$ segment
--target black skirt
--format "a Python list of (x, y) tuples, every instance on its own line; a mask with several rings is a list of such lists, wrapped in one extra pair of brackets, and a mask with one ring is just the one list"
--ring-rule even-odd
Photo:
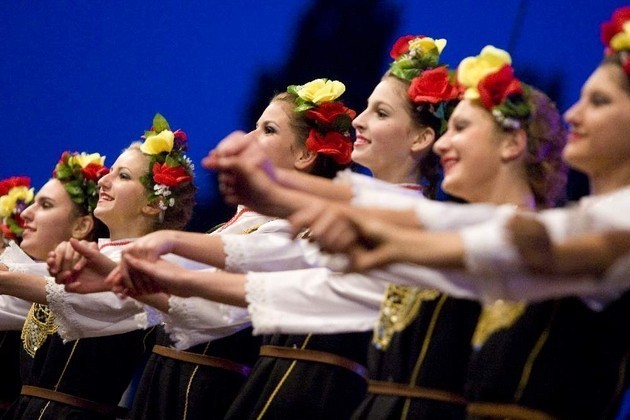
[[(260, 357), (255, 366), (253, 372), (226, 415), (227, 419), (254, 419), (260, 417), (266, 419), (347, 419), (363, 398), (368, 387), (364, 378), (349, 370), (338, 366), (308, 361), (298, 361), (269, 357)], [(370, 333), (350, 333), (348, 334), (322, 335), (281, 335), (265, 336), (263, 340), (264, 344), (294, 348), (302, 348), (335, 354), (365, 366)]]
[[(133, 405), (131, 417), (135, 419), (169, 420), (174, 419), (219, 419), (223, 417), (247, 378), (236, 372), (218, 368), (193, 364), (152, 353), (140, 381)], [(251, 335), (251, 327), (230, 336), (194, 346), (185, 351), (224, 358), (246, 366), (253, 366), (258, 354), (260, 339)], [(166, 334), (162, 332), (158, 336), (158, 344), (166, 346), (171, 344)]]

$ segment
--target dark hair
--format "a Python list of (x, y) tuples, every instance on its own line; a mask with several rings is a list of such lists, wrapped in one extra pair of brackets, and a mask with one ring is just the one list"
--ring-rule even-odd
[[(90, 212), (84, 204), (80, 204), (74, 201), (69, 193), (68, 195), (72, 203), (72, 214), (71, 216), (75, 217), (90, 216), (93, 221), (93, 227), (87, 237), (83, 238), (88, 241), (94, 242), (99, 238), (109, 238), (109, 231), (106, 225), (102, 221), (97, 218), (93, 216), (92, 212)], [(65, 191), (65, 184), (68, 182), (53, 178), (58, 180), (64, 187)]]
[[(182, 183), (176, 186), (170, 187), (171, 196), (175, 199), (173, 205), (162, 211), (162, 216), (156, 220), (155, 229), (167, 229), (180, 230), (184, 229), (191, 219), (196, 202), (195, 197), (197, 188), (193, 181)], [(147, 159), (147, 174), (151, 173), (148, 156), (143, 153), (140, 149), (141, 142), (133, 142), (126, 150), (136, 150)]]
[(618, 78), (622, 88), (630, 95), (630, 74), (626, 73), (624, 69), (624, 63), (630, 62), (630, 51), (625, 50), (621, 51), (615, 52), (604, 57), (600, 66), (609, 65), (613, 65), (618, 67), (622, 71), (625, 77)]
[[(407, 111), (419, 128), (428, 127), (432, 129), (435, 133), (436, 141), (441, 134), (442, 121), (430, 112), (426, 106), (417, 106), (410, 101), (407, 93), (410, 83), (394, 75), (388, 70), (380, 80), (390, 78), (400, 82), (396, 85), (400, 95), (404, 97)], [(419, 183), (423, 185), (423, 194), (429, 198), (436, 198), (441, 175), (440, 158), (433, 150), (433, 148), (429, 148), (428, 152), (419, 163), (420, 176)]]
[(526, 90), (525, 99), (529, 102), (532, 111), (529, 119), (522, 126), (527, 135), (527, 150), (526, 169), (528, 181), (534, 195), (535, 201), (538, 208), (546, 208), (554, 206), (562, 196), (567, 178), (567, 168), (562, 158), (562, 151), (566, 143), (566, 131), (560, 113), (555, 105), (548, 96), (534, 88), (530, 87)]
[[(282, 92), (277, 94), (272, 98), (271, 102), (276, 101), (284, 102), (289, 105), (290, 112), (288, 112), (289, 119), (289, 123), (295, 135), (295, 142), (298, 147), (302, 148), (306, 148), (306, 141), (312, 128), (315, 128), (315, 123), (309, 119), (305, 117), (303, 112), (294, 112), (297, 96), (291, 93), (286, 92)], [(310, 173), (314, 175), (330, 179), (334, 178), (338, 171), (348, 168), (349, 164), (339, 164), (330, 156), (319, 152)]]

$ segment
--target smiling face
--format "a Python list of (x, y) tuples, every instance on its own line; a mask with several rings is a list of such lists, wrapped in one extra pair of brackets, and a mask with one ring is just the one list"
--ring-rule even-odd
[(447, 193), (471, 202), (484, 201), (492, 190), (501, 164), (500, 145), (503, 134), (488, 111), (481, 106), (468, 100), (462, 100), (455, 109), (448, 123), (448, 130), (436, 142), (433, 147), (434, 151), (439, 155), (444, 172), (442, 187)]
[(33, 258), (40, 260), (45, 260), (49, 252), (54, 250), (59, 243), (67, 240), (74, 236), (76, 224), (81, 217), (78, 208), (71, 200), (62, 183), (56, 179), (51, 179), (40, 189), (35, 197), (34, 203), (22, 212), (21, 216), (24, 220), (26, 225), (20, 247)]
[(258, 142), (275, 166), (287, 169), (294, 169), (296, 160), (300, 152), (303, 148), (298, 145), (295, 131), (292, 126), (291, 122), (290, 113), (295, 105), (283, 100), (272, 100), (261, 115), (256, 124), (256, 128), (246, 135)]
[(610, 64), (605, 64), (596, 69), (583, 86), (580, 98), (565, 114), (565, 118), (570, 127), (567, 145), (564, 150), (563, 157), (569, 165), (586, 173), (596, 184), (598, 179), (610, 179), (612, 173), (622, 168), (630, 168), (630, 95), (623, 86), (625, 75), (620, 67)]
[(354, 119), (353, 126), (356, 131), (356, 139), (351, 157), (353, 161), (370, 169), (375, 177), (392, 182), (403, 182), (403, 180), (392, 179), (392, 173), (397, 173), (400, 168), (417, 166), (417, 158), (413, 154), (411, 149), (422, 127), (414, 121), (410, 112), (406, 92), (407, 84), (393, 77), (385, 77), (376, 87), (368, 99), (368, 104), (366, 109)]
[(112, 239), (119, 239), (123, 237), (133, 237), (144, 233), (136, 231), (136, 227), (146, 226), (146, 213), (148, 206), (148, 193), (140, 178), (148, 173), (149, 160), (143, 153), (136, 149), (127, 149), (118, 158), (111, 168), (110, 172), (99, 180), (98, 184), (100, 188), (98, 204), (93, 214), (105, 223), (110, 231)]

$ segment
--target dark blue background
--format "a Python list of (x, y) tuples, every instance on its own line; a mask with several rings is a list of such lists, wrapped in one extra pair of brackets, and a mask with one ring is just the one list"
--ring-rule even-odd
[[(599, 25), (623, 2), (610, 0), (454, 1), (381, 1), (371, 0), (269, 1), (68, 1), (6, 1), (0, 7), (0, 126), (3, 131), (0, 177), (30, 175), (36, 188), (44, 184), (62, 150), (100, 151), (110, 165), (121, 150), (148, 128), (155, 111), (166, 116), (173, 128), (182, 128), (189, 134), (191, 158), (197, 163), (222, 137), (234, 129), (249, 129), (274, 91), (281, 90), (289, 83), (303, 83), (315, 77), (337, 78), (347, 83), (349, 105), (360, 109), (388, 63), (388, 48), (400, 34), (422, 34), (449, 40), (442, 58), (454, 68), (464, 56), (476, 54), (486, 43), (510, 50), (519, 77), (549, 92), (563, 111), (577, 98), (581, 84), (601, 59), (602, 49), (599, 39)], [(216, 193), (213, 176), (197, 165), (200, 193), (195, 228), (202, 229), (224, 219), (227, 213)], [(580, 182), (572, 180), (572, 189)]]

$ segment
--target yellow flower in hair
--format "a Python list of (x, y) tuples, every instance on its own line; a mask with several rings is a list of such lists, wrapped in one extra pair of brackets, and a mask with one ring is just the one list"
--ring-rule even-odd
[(174, 135), (172, 131), (168, 130), (164, 130), (157, 134), (148, 136), (143, 143), (140, 148), (143, 153), (150, 155), (154, 155), (158, 154), (162, 152), (169, 152), (173, 149), (174, 141)]
[(29, 203), (33, 200), (34, 192), (32, 188), (28, 188), (25, 186), (19, 186), (11, 189), (7, 194), (0, 197), (0, 217), (8, 217), (12, 215), (18, 201), (22, 201), (25, 203)]
[(325, 79), (316, 79), (297, 88), (296, 92), (298, 96), (306, 101), (311, 102), (318, 105), (324, 102), (328, 102), (333, 101), (341, 96), (345, 91), (345, 86), (342, 82)]
[(512, 60), (510, 54), (503, 50), (488, 45), (482, 49), (480, 55), (473, 57), (468, 57), (461, 61), (457, 71), (457, 75), (459, 83), (467, 88), (463, 98), (473, 100), (479, 98), (479, 92), (477, 88), (478, 84), (488, 75), (496, 72), (505, 65), (511, 65)]
[(610, 47), (614, 49), (615, 51), (630, 50), (630, 21), (628, 21), (623, 24), (623, 32), (620, 32), (613, 36), (610, 41)]
[(105, 157), (100, 156), (100, 153), (95, 153), (89, 154), (82, 152), (81, 154), (73, 155), (68, 158), (68, 165), (78, 165), (82, 168), (86, 168), (90, 164), (96, 164), (101, 166), (105, 164), (104, 163)]
[(436, 48), (440, 55), (447, 43), (446, 39), (435, 39), (428, 37), (422, 38), (416, 38), (409, 42), (409, 51), (419, 51), (421, 55), (429, 52)]

